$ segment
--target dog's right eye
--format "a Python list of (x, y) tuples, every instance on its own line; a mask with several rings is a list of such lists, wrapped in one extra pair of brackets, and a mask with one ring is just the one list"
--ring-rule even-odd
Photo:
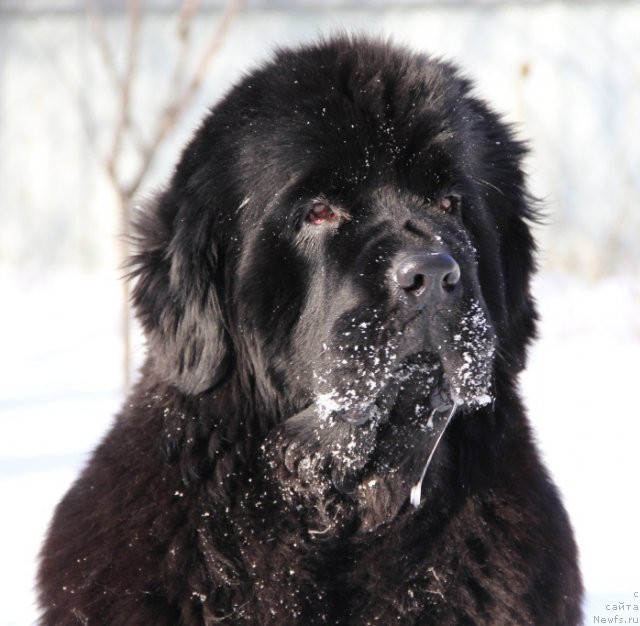
[(447, 214), (455, 214), (459, 213), (460, 209), (461, 201), (461, 197), (457, 194), (449, 194), (440, 199), (438, 206), (439, 210)]
[(339, 220), (339, 216), (327, 203), (316, 202), (311, 208), (306, 218), (307, 222), (313, 225), (318, 225), (327, 222)]

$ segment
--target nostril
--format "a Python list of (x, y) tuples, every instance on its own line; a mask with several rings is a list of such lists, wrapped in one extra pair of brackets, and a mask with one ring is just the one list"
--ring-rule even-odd
[(427, 278), (414, 258), (408, 258), (401, 261), (396, 268), (396, 281), (399, 287), (406, 292), (416, 295), (427, 287)]
[(443, 278), (442, 283), (442, 288), (444, 292), (450, 293), (456, 288), (457, 282), (450, 282), (449, 278), (449, 274)]
[(452, 269), (443, 276), (442, 283), (442, 287), (444, 291), (449, 292), (453, 291), (459, 282), (460, 280), (460, 270), (459, 265), (454, 261), (456, 260), (451, 259), (453, 263)]
[(415, 294), (419, 294), (426, 286), (426, 282), (424, 274), (416, 274), (413, 278), (412, 282), (408, 286), (402, 287), (405, 291), (414, 293)]

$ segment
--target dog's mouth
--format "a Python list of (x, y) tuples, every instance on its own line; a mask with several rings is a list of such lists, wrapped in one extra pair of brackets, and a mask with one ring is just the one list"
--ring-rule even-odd
[[(390, 430), (396, 430), (396, 436), (404, 437), (407, 441), (400, 445), (406, 455), (403, 461), (411, 486), (409, 497), (410, 502), (416, 509), (420, 506), (422, 498), (422, 486), (425, 476), (446, 429), (457, 410), (464, 402), (454, 394), (442, 368), (436, 361), (431, 359), (420, 363), (410, 363), (402, 368), (398, 375), (399, 382), (391, 389), (387, 389), (375, 403), (388, 407)], [(422, 469), (418, 477), (416, 473), (422, 461)], [(397, 443), (392, 445), (392, 449), (396, 447)]]
[[(422, 484), (430, 466), (438, 464), (435, 452), (443, 447), (441, 442), (448, 425), (461, 408), (471, 410), (490, 402), (493, 368), (494, 336), (479, 304), (449, 328), (443, 321), (436, 330), (419, 328), (413, 334), (381, 331), (372, 334), (370, 325), (357, 318), (351, 319), (334, 344), (320, 352), (318, 367), (311, 372), (314, 390), (310, 403), (299, 412), (289, 417), (271, 433), (264, 445), (265, 457), (286, 501), (297, 507), (303, 501), (317, 512), (316, 517), (333, 528), (339, 519), (359, 518), (363, 531), (374, 528), (397, 513), (407, 500), (416, 507), (423, 501)], [(430, 346), (407, 352), (408, 344), (424, 342)]]
[[(263, 445), (264, 459), (286, 502), (300, 510), (314, 511), (308, 524), (325, 529), (317, 532), (325, 537), (348, 525), (356, 516), (362, 532), (367, 532), (396, 514), (407, 500), (416, 508), (423, 502), (422, 484), (448, 425), (461, 405), (479, 401), (477, 395), (461, 399), (440, 357), (432, 353), (423, 352), (404, 359), (402, 364), (387, 369), (382, 383), (365, 393), (350, 386), (345, 391), (325, 394), (275, 428)], [(484, 395), (488, 391), (481, 385)]]
[(335, 389), (318, 394), (316, 398), (316, 406), (321, 417), (356, 426), (361, 426), (369, 422), (378, 423), (384, 422), (392, 411), (401, 393), (412, 378), (420, 380), (420, 387), (427, 391), (442, 386), (442, 370), (436, 358), (422, 354), (408, 360), (395, 368), (388, 368), (384, 373), (385, 380), (365, 383), (362, 390), (350, 387), (343, 391)]
[(460, 393), (461, 386), (456, 379), (452, 380), (440, 356), (432, 353), (419, 353), (407, 359), (392, 371), (377, 393), (366, 400), (353, 401), (351, 394), (342, 399), (336, 395), (321, 399), (319, 414), (329, 427), (341, 431), (352, 444), (343, 446), (336, 451), (331, 461), (334, 485), (341, 491), (353, 493), (352, 479), (359, 474), (358, 483), (376, 483), (375, 477), (388, 475), (389, 468), (395, 468), (403, 479), (403, 485), (398, 486), (401, 492), (408, 493), (410, 503), (417, 508), (422, 503), (422, 484), (447, 427), (461, 407), (475, 408), (491, 402), (489, 378), (475, 383), (465, 395)]
[[(427, 415), (453, 406), (480, 407), (490, 402), (495, 348), (495, 336), (480, 300), (470, 300), (464, 315), (443, 317), (436, 324), (433, 320), (425, 327), (425, 318), (418, 319), (412, 334), (411, 325), (405, 325), (403, 332), (388, 335), (388, 329), (382, 328), (376, 338), (355, 331), (364, 324), (349, 327), (343, 334), (353, 339), (352, 344), (340, 345), (330, 353), (337, 358), (325, 364), (325, 372), (314, 373), (317, 384), (315, 404), (320, 416), (332, 422), (338, 422), (357, 427), (370, 423), (383, 423), (407, 397), (421, 408), (404, 406), (405, 410), (416, 411)], [(407, 354), (400, 338), (405, 333), (404, 342), (422, 342), (426, 339), (428, 347)]]
[(317, 395), (316, 402), (320, 415), (335, 420), (354, 426), (362, 426), (368, 423), (382, 424), (395, 414), (408, 411), (427, 419), (434, 413), (438, 414), (447, 412), (454, 406), (480, 407), (491, 401), (489, 378), (483, 381), (476, 382), (472, 393), (461, 393), (460, 385), (448, 375), (438, 356), (426, 353), (418, 353), (394, 369), (390, 371), (387, 379), (374, 394), (359, 394), (350, 390), (342, 395), (334, 391)]

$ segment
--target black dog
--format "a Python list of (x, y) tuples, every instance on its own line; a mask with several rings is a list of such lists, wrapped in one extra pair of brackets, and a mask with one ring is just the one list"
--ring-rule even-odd
[(574, 542), (566, 513), (534, 447), (516, 386), (536, 317), (529, 291), (533, 245), (527, 221), (535, 219), (520, 166), (525, 149), (452, 66), (380, 42), (342, 37), (297, 50), (279, 52), (274, 61), (246, 76), (212, 111), (186, 149), (167, 189), (137, 217), (134, 302), (147, 335), (149, 354), (140, 381), (112, 429), (59, 507), (43, 550), (39, 580), (43, 625), (380, 624), (572, 625), (580, 623), (582, 591)]

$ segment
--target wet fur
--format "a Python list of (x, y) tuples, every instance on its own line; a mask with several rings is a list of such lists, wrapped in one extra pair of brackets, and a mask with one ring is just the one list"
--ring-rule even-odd
[[(533, 245), (527, 221), (534, 218), (520, 165), (525, 149), (492, 111), (472, 94), (470, 85), (452, 66), (379, 42), (338, 38), (305, 48), (279, 52), (274, 61), (248, 75), (210, 113), (183, 154), (167, 189), (137, 215), (134, 302), (148, 340), (149, 359), (114, 425), (57, 509), (41, 558), (39, 583), (42, 625), (91, 625), (426, 624), (579, 624), (582, 591), (571, 527), (557, 493), (538, 457), (516, 386), (537, 316), (529, 293)], [(408, 242), (437, 247), (437, 234), (458, 257), (463, 269), (464, 292), (480, 303), (496, 345), (490, 404), (461, 411), (447, 431), (425, 480), (421, 507), (409, 506), (408, 495), (424, 457), (412, 409), (427, 379), (409, 377), (392, 412), (362, 428), (335, 420), (319, 435), (319, 412), (311, 394), (314, 370), (325, 372), (333, 387), (348, 391), (394, 341), (400, 359), (411, 358), (398, 331), (429, 348), (468, 309), (464, 299), (438, 322), (436, 313), (408, 322), (402, 308), (381, 286), (388, 275), (387, 259), (370, 279), (357, 267), (370, 240), (389, 258)], [(354, 243), (324, 255), (337, 237), (319, 236), (291, 217), (312, 193), (325, 192), (384, 221), (377, 231), (357, 216), (341, 226)], [(358, 327), (342, 314), (354, 312), (366, 321), (371, 354), (359, 357), (352, 343), (346, 369), (331, 370), (339, 341), (324, 351), (315, 338)], [(467, 208), (460, 218), (441, 217), (430, 208), (441, 181), (464, 173)], [(458, 351), (439, 355), (445, 377), (455, 375)], [(353, 456), (334, 455), (334, 446), (355, 440)], [(407, 215), (419, 226), (403, 229)]]

